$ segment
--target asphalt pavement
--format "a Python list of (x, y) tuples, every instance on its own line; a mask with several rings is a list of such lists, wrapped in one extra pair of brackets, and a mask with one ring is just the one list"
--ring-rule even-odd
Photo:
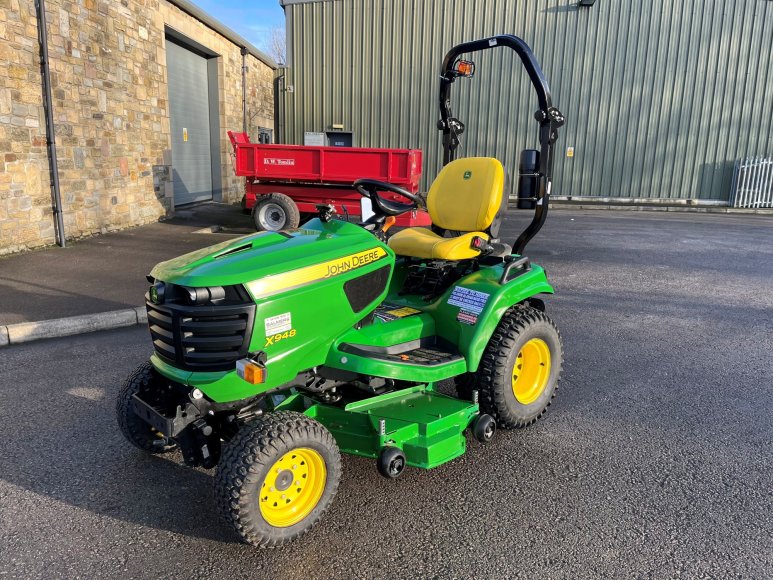
[(773, 219), (757, 216), (555, 211), (526, 254), (546, 268), (558, 294), (546, 301), (563, 334), (566, 363), (559, 394), (543, 421), (525, 430), (498, 433), (487, 447), (471, 441), (466, 455), (433, 471), (409, 469), (396, 481), (382, 479), (371, 460), (346, 456), (339, 494), (321, 524), (297, 542), (276, 550), (257, 550), (242, 544), (219, 518), (212, 497), (212, 472), (182, 467), (179, 457), (147, 457), (122, 440), (113, 417), (114, 398), (124, 376), (151, 353), (147, 331), (138, 327), (8, 347), (0, 351), (0, 577), (349, 578), (397, 577), (584, 578), (773, 578)]
[(65, 248), (53, 247), (0, 258), (0, 326), (119, 310), (143, 305), (143, 296), (148, 286), (146, 276), (156, 263), (211, 245), (254, 232), (251, 217), (241, 212), (238, 206), (216, 203), (207, 203), (184, 209), (178, 209), (174, 218), (166, 221), (69, 242)]

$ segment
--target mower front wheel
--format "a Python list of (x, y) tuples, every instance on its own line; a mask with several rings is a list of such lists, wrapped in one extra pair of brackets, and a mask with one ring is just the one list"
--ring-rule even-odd
[(543, 415), (556, 393), (563, 363), (562, 342), (556, 325), (545, 313), (524, 304), (512, 308), (502, 317), (485, 350), (475, 378), (481, 412), (488, 413), (496, 419), (498, 425), (507, 428), (524, 427), (534, 422)]
[(341, 458), (335, 440), (324, 426), (300, 413), (282, 411), (271, 413), (242, 427), (234, 438), (225, 445), (215, 476), (215, 496), (220, 511), (243, 541), (257, 547), (275, 547), (295, 539), (306, 532), (319, 521), (332, 502), (338, 487), (341, 475)]

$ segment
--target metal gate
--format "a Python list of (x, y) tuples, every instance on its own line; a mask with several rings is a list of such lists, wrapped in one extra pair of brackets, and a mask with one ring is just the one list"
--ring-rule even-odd
[(208, 66), (206, 58), (182, 46), (167, 38), (166, 44), (168, 87), (168, 96), (170, 116), (174, 197), (174, 205), (179, 205), (212, 199), (213, 186), (212, 165)]
[(773, 158), (748, 158), (736, 161), (731, 194), (731, 207), (746, 208), (773, 208)]

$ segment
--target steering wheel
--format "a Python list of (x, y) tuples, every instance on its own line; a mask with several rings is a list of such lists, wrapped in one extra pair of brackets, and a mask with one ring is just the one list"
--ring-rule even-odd
[[(399, 187), (389, 183), (376, 180), (363, 178), (355, 181), (353, 185), (358, 192), (372, 201), (374, 211), (385, 216), (396, 216), (417, 209), (422, 205), (422, 201), (419, 196)], [(397, 202), (392, 200), (385, 199), (378, 194), (379, 191), (387, 191), (398, 195), (411, 201), (410, 204)]]

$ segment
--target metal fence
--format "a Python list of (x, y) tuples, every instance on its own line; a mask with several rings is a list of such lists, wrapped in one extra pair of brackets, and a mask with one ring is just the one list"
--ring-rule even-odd
[(773, 208), (773, 158), (749, 158), (736, 161), (731, 193), (731, 206), (739, 208)]

